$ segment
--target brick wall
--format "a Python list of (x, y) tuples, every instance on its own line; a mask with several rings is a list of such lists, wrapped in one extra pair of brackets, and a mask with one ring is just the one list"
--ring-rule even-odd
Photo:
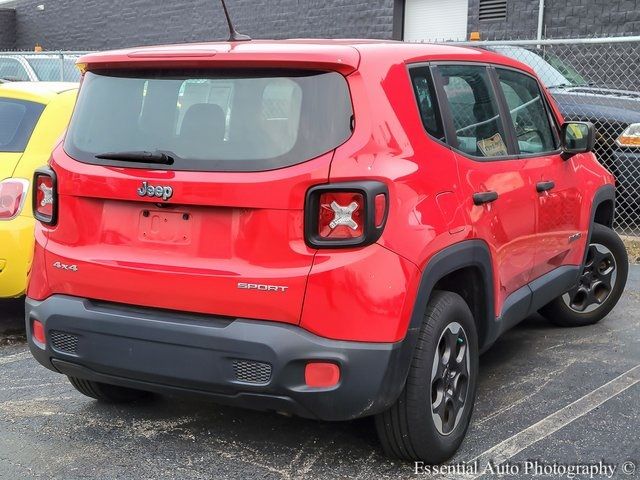
[(14, 9), (0, 8), (0, 50), (7, 49), (11, 49), (15, 47), (15, 38), (16, 32), (15, 28), (16, 24), (16, 13)]
[(546, 18), (545, 24), (547, 37), (552, 38), (566, 37), (565, 32), (570, 31), (572, 36), (583, 37), (600, 37), (605, 36), (640, 35), (640, 0), (619, 0), (615, 1), (607, 0), (548, 0), (549, 6), (546, 11), (554, 10)]
[[(55, 0), (18, 0), (15, 7), (17, 12), (17, 47), (30, 49), (38, 42), (46, 49), (100, 49), (139, 45), (224, 39), (228, 33), (219, 0), (174, 0), (168, 1), (146, 0)], [(393, 18), (394, 0), (228, 0), (227, 4), (238, 30), (255, 38), (314, 37), (348, 37), (391, 38), (393, 33)], [(37, 11), (38, 4), (45, 4), (45, 11)]]
[[(37, 42), (47, 49), (102, 49), (138, 45), (225, 39), (226, 29), (219, 0), (54, 0), (15, 0), (15, 14), (7, 9), (0, 9), (0, 48), (32, 49)], [(398, 38), (402, 27), (402, 0), (227, 0), (238, 30), (255, 38), (332, 37)], [(546, 0), (545, 30), (547, 38), (640, 34), (640, 0)], [(535, 38), (539, 0), (507, 0), (507, 21), (478, 22), (478, 0), (469, 0), (469, 31), (480, 31), (483, 39)], [(41, 3), (46, 7), (43, 12), (36, 9)]]
[[(545, 0), (545, 9), (543, 38), (571, 38), (634, 35), (640, 35), (640, 0)], [(507, 19), (500, 21), (478, 21), (478, 8), (479, 0), (469, 0), (469, 31), (480, 31), (482, 39), (536, 39), (538, 16), (539, 0), (507, 0)]]

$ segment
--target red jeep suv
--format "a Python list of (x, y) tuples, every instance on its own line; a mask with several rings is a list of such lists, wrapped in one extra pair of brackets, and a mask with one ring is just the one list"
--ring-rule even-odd
[(469, 425), (476, 391), (479, 357), (503, 332), (538, 310), (561, 326), (594, 324), (613, 308), (624, 289), (628, 268), (625, 249), (611, 227), (614, 204), (614, 179), (593, 157), (594, 130), (590, 123), (566, 123), (531, 69), (502, 55), (470, 48), (373, 41), (292, 40), (212, 43), (141, 48), (87, 55), (78, 61), (84, 78), (66, 139), (54, 150), (49, 166), (35, 172), (33, 208), (39, 221), (26, 309), (30, 349), (41, 365), (65, 375), (81, 393), (105, 401), (131, 401), (151, 392), (202, 394), (222, 403), (333, 421), (373, 415), (386, 453), (399, 457), (441, 463), (456, 451)]

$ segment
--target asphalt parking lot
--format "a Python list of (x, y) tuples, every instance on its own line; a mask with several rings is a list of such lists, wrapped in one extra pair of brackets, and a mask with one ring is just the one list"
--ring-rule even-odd
[[(17, 340), (0, 345), (0, 478), (101, 478), (260, 479), (413, 478), (415, 465), (386, 459), (379, 448), (371, 420), (366, 420), (333, 424), (219, 406), (204, 402), (163, 397), (130, 406), (102, 405), (80, 395), (61, 377), (41, 367), (32, 359), (24, 342)], [(616, 467), (611, 478), (636, 478), (640, 474), (631, 472), (640, 459), (640, 266), (632, 266), (626, 292), (616, 309), (598, 325), (579, 329), (558, 329), (539, 317), (531, 318), (511, 331), (481, 358), (479, 392), (472, 424), (462, 448), (449, 465), (465, 463), (468, 472), (448, 474), (447, 478), (494, 478), (485, 465), (490, 461), (512, 469), (501, 478), (531, 478), (531, 473), (525, 475), (526, 461), (538, 461), (538, 466), (608, 464)], [(9, 317), (19, 323), (19, 312), (0, 304), (5, 325)], [(536, 478), (571, 478), (566, 476), (544, 473)], [(607, 478), (602, 472), (592, 478)], [(585, 474), (573, 478), (591, 478)]]

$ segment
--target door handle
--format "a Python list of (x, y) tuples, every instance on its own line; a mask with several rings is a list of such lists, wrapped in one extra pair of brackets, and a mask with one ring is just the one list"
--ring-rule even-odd
[(498, 197), (498, 193), (494, 191), (488, 191), (484, 192), (473, 193), (473, 200), (474, 204), (478, 206), (495, 201)]
[(555, 185), (554, 181), (541, 181), (543, 182), (538, 182), (536, 185), (536, 189), (538, 193), (540, 193), (551, 190), (555, 187)]

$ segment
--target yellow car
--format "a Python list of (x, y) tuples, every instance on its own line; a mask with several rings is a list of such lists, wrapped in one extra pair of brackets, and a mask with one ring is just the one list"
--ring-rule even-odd
[(9, 83), (0, 84), (0, 298), (20, 296), (24, 293), (31, 264), (34, 245), (34, 219), (32, 213), (30, 186), (35, 169), (47, 163), (54, 147), (67, 127), (77, 95), (78, 85), (74, 83), (50, 82)]

